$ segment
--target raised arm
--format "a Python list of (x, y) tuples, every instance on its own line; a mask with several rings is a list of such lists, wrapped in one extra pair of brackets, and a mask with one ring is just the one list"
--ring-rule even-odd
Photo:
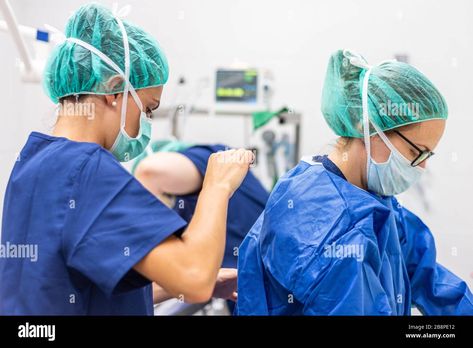
[(194, 216), (187, 229), (180, 238), (172, 236), (160, 244), (135, 265), (135, 270), (158, 284), (173, 297), (184, 297), (185, 302), (205, 302), (211, 297), (223, 257), (225, 242), (227, 210), (228, 201), (233, 193), (239, 186), (246, 175), (250, 164), (253, 160), (253, 155), (250, 151), (242, 150), (231, 150), (211, 155), (209, 160), (208, 167), (196, 208)]

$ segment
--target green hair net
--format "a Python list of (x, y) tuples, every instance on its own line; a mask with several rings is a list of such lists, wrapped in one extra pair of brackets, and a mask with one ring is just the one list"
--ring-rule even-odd
[[(47, 94), (53, 102), (57, 103), (62, 97), (78, 94), (113, 94), (123, 92), (125, 85), (124, 81), (114, 84), (109, 82), (120, 74), (95, 54), (83, 47), (74, 43), (66, 41), (57, 46), (51, 54), (45, 68), (44, 77), (44, 87)], [(70, 18), (67, 23), (65, 33), (66, 38), (75, 38), (83, 41), (93, 46), (107, 56), (124, 71), (125, 67), (124, 45), (120, 27), (113, 13), (103, 6), (96, 4), (87, 4), (78, 9)], [(164, 53), (155, 39), (140, 28), (126, 21), (122, 21), (128, 36), (130, 56), (130, 83), (135, 89), (139, 89), (164, 85), (167, 81), (169, 72), (168, 63)]]
[[(371, 68), (371, 73), (368, 84), (368, 100), (369, 118), (384, 131), (406, 125), (434, 119), (447, 119), (448, 111), (446, 103), (443, 97), (431, 81), (415, 68), (405, 63), (394, 61), (387, 61), (377, 66), (370, 67), (364, 58), (349, 51), (339, 50), (332, 55), (329, 62), (323, 88), (321, 109), (327, 123), (338, 136), (363, 138), (362, 115), (362, 99), (361, 95), (363, 78), (367, 70)], [(377, 133), (371, 126), (370, 135)]]

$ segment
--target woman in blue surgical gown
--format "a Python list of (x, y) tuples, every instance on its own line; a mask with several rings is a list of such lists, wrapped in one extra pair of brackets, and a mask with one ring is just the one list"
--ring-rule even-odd
[(473, 297), (466, 283), (437, 262), (434, 238), (428, 227), (414, 214), (400, 204), (394, 196), (404, 191), (420, 178), (444, 131), (448, 111), (444, 98), (423, 74), (408, 64), (391, 61), (372, 67), (360, 56), (349, 51), (338, 51), (330, 58), (322, 98), (322, 112), (329, 126), (340, 137), (334, 150), (328, 155), (306, 158), (280, 180), (271, 195), (265, 209), (241, 245), (239, 252), (238, 298), (236, 313), (242, 315), (409, 315), (413, 304), (425, 315), (473, 315)]

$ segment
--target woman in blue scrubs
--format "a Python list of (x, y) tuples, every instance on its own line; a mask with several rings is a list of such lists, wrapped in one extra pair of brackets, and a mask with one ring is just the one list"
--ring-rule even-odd
[(337, 145), (329, 155), (306, 158), (281, 179), (271, 194), (265, 209), (240, 247), (239, 262), (237, 313), (241, 315), (409, 315), (413, 304), (425, 315), (473, 315), (473, 296), (465, 282), (437, 262), (434, 238), (428, 227), (414, 214), (400, 204), (394, 196), (406, 190), (419, 179), (443, 134), (447, 116), (447, 106), (441, 94), (425, 76), (410, 65), (391, 61), (372, 67), (360, 56), (348, 51), (338, 51), (330, 58), (322, 98), (322, 112), (329, 126), (340, 138)]
[[(59, 116), (52, 135), (31, 133), (13, 169), (5, 195), (2, 228), (2, 244), (20, 248), (37, 246), (37, 258), (4, 257), (0, 259), (0, 314), (9, 315), (104, 315), (153, 314), (151, 281), (156, 282), (169, 294), (189, 302), (206, 302), (212, 295), (224, 252), (228, 200), (244, 179), (253, 158), (251, 151), (233, 150), (210, 156), (194, 216), (188, 223), (152, 195), (120, 165), (119, 161), (127, 161), (139, 155), (147, 145), (151, 131), (148, 114), (159, 106), (163, 86), (168, 77), (167, 61), (157, 42), (141, 29), (119, 18), (103, 7), (95, 4), (81, 7), (67, 22), (65, 42), (59, 45), (52, 54), (45, 70), (45, 89), (52, 100), (59, 103)], [(224, 278), (223, 284), (229, 293), (222, 297), (232, 297), (235, 293)]]

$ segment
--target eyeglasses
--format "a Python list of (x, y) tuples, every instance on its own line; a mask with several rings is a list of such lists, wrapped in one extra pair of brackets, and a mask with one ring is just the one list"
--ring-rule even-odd
[(419, 165), (426, 160), (434, 155), (434, 152), (433, 152), (429, 150), (423, 150), (421, 149), (408, 139), (402, 134), (399, 131), (395, 130), (393, 131), (419, 152), (418, 156), (411, 162), (411, 167), (415, 167)]

